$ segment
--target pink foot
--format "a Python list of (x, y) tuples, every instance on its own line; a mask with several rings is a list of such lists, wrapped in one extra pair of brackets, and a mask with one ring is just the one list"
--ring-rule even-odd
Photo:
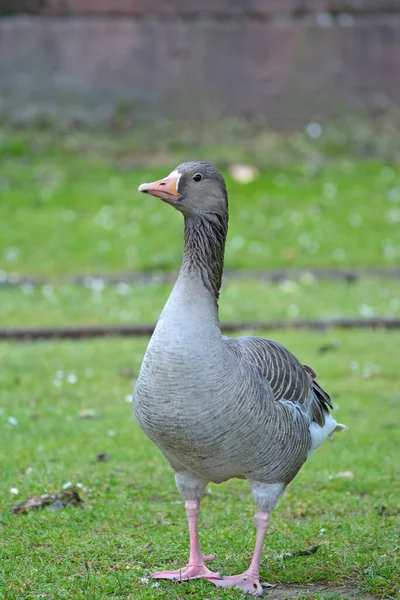
[(261, 597), (263, 594), (263, 589), (260, 583), (258, 576), (252, 575), (246, 572), (243, 573), (243, 574), (231, 576), (227, 576), (220, 579), (206, 578), (211, 582), (220, 587), (229, 588), (236, 588), (254, 596)]
[[(178, 582), (179, 581), (184, 581), (197, 578), (210, 578), (217, 580), (221, 578), (220, 573), (213, 572), (204, 565), (192, 565), (189, 563), (186, 567), (177, 570), (156, 572), (149, 576), (156, 579), (167, 579)], [(215, 559), (215, 555), (204, 556), (204, 562), (210, 561)]]

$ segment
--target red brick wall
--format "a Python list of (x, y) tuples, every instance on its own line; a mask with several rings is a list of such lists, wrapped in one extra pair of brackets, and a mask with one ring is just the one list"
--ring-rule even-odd
[(223, 16), (248, 15), (275, 16), (279, 14), (301, 14), (326, 11), (331, 13), (348, 12), (359, 14), (372, 11), (378, 12), (400, 10), (400, 0), (228, 0), (0, 0), (0, 11), (12, 14), (26, 13), (35, 14), (70, 15), (83, 15), (116, 14), (136, 16), (153, 14), (166, 15), (196, 15), (203, 14)]
[(291, 126), (310, 120), (323, 118), (386, 98), (400, 106), (400, 0), (0, 0), (0, 25), (0, 112), (25, 119), (42, 112), (85, 120), (105, 121), (123, 109), (135, 121), (146, 119), (213, 119), (226, 116), (245, 117), (263, 115), (272, 124)]

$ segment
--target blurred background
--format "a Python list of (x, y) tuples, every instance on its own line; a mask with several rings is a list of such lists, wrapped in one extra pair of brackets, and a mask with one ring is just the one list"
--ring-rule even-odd
[(167, 125), (170, 120), (188, 122), (196, 132), (196, 124), (228, 117), (258, 122), (272, 128), (302, 128), (310, 121), (347, 116), (349, 112), (381, 113), (400, 102), (399, 63), (399, 0), (205, 0), (201, 2), (193, 0), (1, 0), (0, 11), (2, 15), (0, 64), (2, 109), (15, 122), (23, 124), (35, 119), (92, 126), (111, 125), (125, 121), (136, 126), (145, 122)]
[[(394, 524), (399, 511), (398, 471), (400, 303), (400, 0), (0, 0), (0, 339), (0, 451), (6, 504), (79, 482), (87, 507), (97, 511), (95, 531), (88, 512), (55, 514), (34, 513), (29, 523), (7, 513), (0, 525), (18, 529), (19, 538), (7, 537), (7, 552), (17, 558), (33, 545), (43, 550), (18, 564), (18, 578), (8, 560), (4, 598), (26, 598), (27, 580), (36, 592), (81, 598), (82, 561), (93, 561), (89, 588), (100, 585), (109, 597), (152, 598), (137, 578), (151, 564), (148, 517), (170, 509), (170, 522), (181, 523), (170, 502), (173, 484), (156, 449), (140, 434), (129, 414), (130, 395), (151, 330), (171, 290), (183, 251), (182, 217), (157, 200), (137, 193), (138, 184), (165, 176), (182, 161), (201, 159), (215, 164), (226, 177), (230, 204), (230, 220), (220, 312), (222, 325), (279, 339), (321, 375), (321, 383), (331, 391), (339, 420), (349, 425), (350, 433), (317, 454), (296, 480), (296, 492), (288, 495), (270, 541), (269, 565), (271, 578), (288, 584), (322, 580), (332, 586), (348, 583), (375, 597), (395, 597), (400, 585), (394, 563), (398, 545)], [(294, 561), (283, 571), (280, 556), (294, 538), (300, 546), (324, 543), (332, 545), (309, 558), (308, 568)], [(187, 542), (183, 528), (151, 530), (156, 547), (169, 537)], [(240, 509), (222, 489), (213, 501), (240, 517)], [(89, 336), (144, 333), (144, 337), (84, 339)], [(128, 528), (135, 526), (135, 560), (126, 565), (132, 544)], [(233, 537), (229, 540), (239, 558), (243, 543)], [(74, 533), (77, 523), (87, 536), (78, 542)], [(64, 556), (54, 567), (49, 556)], [(126, 502), (136, 503), (128, 518)], [(245, 492), (235, 482), (237, 499)], [(220, 529), (229, 538), (229, 522)]]
[[(254, 270), (267, 271), (249, 286), (247, 300), (232, 305), (237, 285), (244, 294), (247, 283), (231, 277), (221, 315), (227, 319), (282, 317), (400, 316), (395, 273), (400, 261), (400, 190), (398, 164), (400, 159), (400, 0), (231, 0), (195, 1), (119, 0), (115, 2), (84, 0), (0, 0), (0, 62), (1, 172), (0, 275), (3, 282), (3, 325), (46, 325), (154, 322), (170, 288), (182, 251), (181, 219), (152, 198), (138, 197), (137, 184), (163, 176), (183, 160), (203, 159), (215, 164), (227, 177), (232, 215), (226, 258), (227, 271), (242, 270), (246, 280)], [(287, 280), (287, 269), (302, 269), (290, 276), (310, 283), (295, 302), (286, 284), (275, 289), (267, 311), (262, 294), (251, 294), (252, 285), (265, 286), (267, 280)], [(138, 285), (136, 303), (130, 303), (129, 284), (144, 272), (157, 291), (149, 300), (147, 288)], [(386, 295), (371, 279), (360, 281), (356, 268), (387, 277)], [(358, 281), (347, 289), (345, 306), (337, 305), (344, 281)], [(326, 293), (323, 303), (312, 287), (319, 278)], [(337, 269), (327, 277), (323, 269)]]

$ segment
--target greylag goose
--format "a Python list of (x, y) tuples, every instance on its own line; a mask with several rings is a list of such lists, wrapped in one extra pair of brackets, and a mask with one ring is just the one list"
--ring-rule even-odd
[[(179, 581), (202, 577), (218, 586), (238, 588), (255, 596), (262, 596), (259, 572), (262, 550), (271, 512), (286, 487), (317, 447), (332, 433), (347, 428), (334, 420), (329, 411), (332, 406), (329, 396), (315, 381), (316, 374), (310, 367), (304, 366), (284, 347), (276, 342), (259, 337), (241, 337), (234, 339), (221, 335), (218, 314), (218, 300), (221, 283), (228, 222), (228, 201), (224, 179), (214, 167), (204, 162), (187, 162), (180, 165), (164, 179), (140, 185), (139, 190), (160, 198), (184, 214), (185, 242), (183, 259), (177, 281), (160, 317), (145, 354), (133, 395), (133, 409), (140, 427), (162, 452), (174, 471), (177, 488), (184, 499), (190, 535), (190, 554), (188, 564), (181, 569), (154, 573), (151, 577)], [(198, 536), (198, 520), (201, 496), (209, 482), (220, 483), (233, 478), (248, 479), (258, 510), (255, 516), (256, 534), (255, 550), (249, 567), (243, 574), (223, 577), (207, 568), (206, 563), (216, 557), (201, 553)]]

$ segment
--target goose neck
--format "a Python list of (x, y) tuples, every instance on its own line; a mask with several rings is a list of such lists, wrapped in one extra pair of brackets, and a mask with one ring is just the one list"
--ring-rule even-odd
[(180, 271), (180, 277), (185, 277), (195, 278), (201, 281), (210, 294), (217, 305), (222, 281), (225, 245), (227, 232), (228, 223), (227, 216), (214, 214), (208, 214), (200, 217), (185, 217), (185, 241), (184, 254)]

